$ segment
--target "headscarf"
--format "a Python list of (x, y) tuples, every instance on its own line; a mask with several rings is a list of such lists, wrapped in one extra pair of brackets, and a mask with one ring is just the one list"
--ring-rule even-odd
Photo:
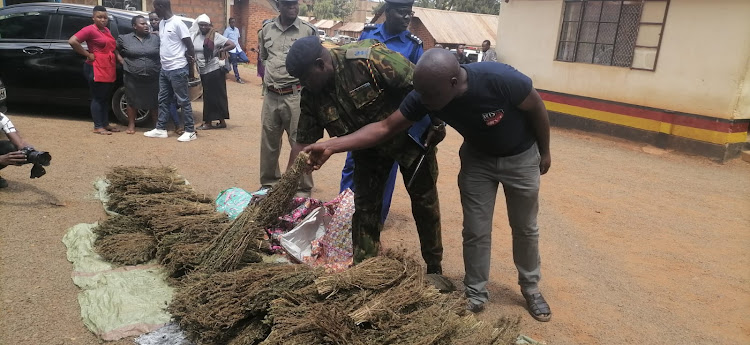
[[(214, 41), (216, 30), (212, 27), (206, 35), (203, 44), (203, 51), (204, 59), (206, 64), (213, 58), (215, 46)], [(204, 23), (211, 24), (210, 18), (205, 14), (200, 14), (196, 19), (196, 24), (200, 23)], [(197, 34), (202, 34), (199, 29)]]

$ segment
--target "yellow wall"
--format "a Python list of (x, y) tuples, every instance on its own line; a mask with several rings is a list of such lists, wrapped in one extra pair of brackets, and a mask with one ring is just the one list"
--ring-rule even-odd
[(563, 0), (512, 0), (501, 5), (498, 33), (500, 61), (515, 67), (532, 78), (537, 88), (577, 95), (728, 119), (750, 119), (750, 0), (672, 0), (667, 17), (656, 71), (631, 70), (627, 68), (555, 61), (563, 7)]

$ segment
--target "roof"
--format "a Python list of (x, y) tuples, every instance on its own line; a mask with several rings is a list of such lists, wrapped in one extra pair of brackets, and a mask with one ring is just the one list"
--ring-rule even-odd
[(337, 30), (341, 31), (358, 32), (364, 31), (363, 30), (365, 24), (363, 23), (346, 23)]
[(315, 17), (309, 16), (298, 16), (299, 19), (306, 21), (312, 24), (313, 23), (315, 23), (316, 19)]
[[(482, 14), (412, 7), (415, 14), (415, 18), (419, 19), (433, 37), (437, 43), (448, 44), (464, 44), (470, 46), (480, 46), (484, 40), (490, 40), (491, 44), (495, 47), (499, 19), (499, 15)], [(384, 16), (378, 13), (372, 21), (380, 23), (384, 21)]]
[(331, 20), (318, 20), (314, 25), (319, 28), (322, 29), (329, 29), (335, 26), (336, 25), (341, 23), (341, 21)]

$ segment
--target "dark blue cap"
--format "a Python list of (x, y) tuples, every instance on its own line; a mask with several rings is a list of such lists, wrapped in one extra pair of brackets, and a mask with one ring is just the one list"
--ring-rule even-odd
[(320, 55), (323, 48), (318, 36), (308, 36), (297, 40), (295, 42), (291, 47), (286, 58), (286, 67), (289, 74), (297, 79), (306, 72), (306, 71)]
[(415, 1), (413, 0), (385, 0), (385, 2), (392, 6), (398, 7), (407, 6), (413, 6), (413, 5)]

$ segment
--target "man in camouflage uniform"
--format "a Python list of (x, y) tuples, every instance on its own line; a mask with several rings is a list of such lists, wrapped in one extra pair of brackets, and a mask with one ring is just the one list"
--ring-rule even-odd
[[(280, 154), (282, 135), (286, 130), (291, 142), (295, 136), (300, 110), (299, 106), (301, 86), (298, 79), (289, 75), (285, 67), (286, 56), (293, 43), (300, 38), (311, 36), (317, 37), (317, 29), (312, 25), (298, 18), (299, 6), (297, 0), (280, 0), (279, 5), (280, 15), (272, 20), (265, 23), (259, 33), (259, 53), (265, 68), (264, 82), (267, 92), (264, 98), (262, 112), (262, 123), (260, 163), (260, 178), (261, 190), (273, 187), (281, 179), (281, 173), (278, 162)], [(300, 184), (297, 195), (309, 197), (313, 186), (313, 181), (310, 174), (306, 174)]]
[[(301, 112), (298, 130), (294, 139), (293, 156), (302, 149), (305, 144), (311, 144), (322, 138), (324, 128), (331, 137), (349, 134), (366, 125), (384, 119), (399, 107), (401, 100), (412, 90), (412, 78), (414, 65), (399, 53), (390, 50), (375, 40), (364, 40), (326, 51), (317, 39), (303, 38), (294, 43), (287, 57), (286, 64), (289, 74), (299, 77), (303, 86)], [(355, 192), (355, 213), (352, 220), (352, 230), (355, 264), (378, 254), (382, 227), (380, 220), (384, 187), (394, 161), (398, 162), (405, 181), (409, 180), (415, 172), (415, 163), (423, 152), (404, 130), (386, 143), (373, 148), (352, 152), (355, 163), (354, 178)], [(439, 205), (436, 185), (438, 174), (435, 150), (429, 150), (411, 186), (407, 187), (421, 245), (422, 255), (427, 265), (427, 273), (441, 273), (442, 247)]]

